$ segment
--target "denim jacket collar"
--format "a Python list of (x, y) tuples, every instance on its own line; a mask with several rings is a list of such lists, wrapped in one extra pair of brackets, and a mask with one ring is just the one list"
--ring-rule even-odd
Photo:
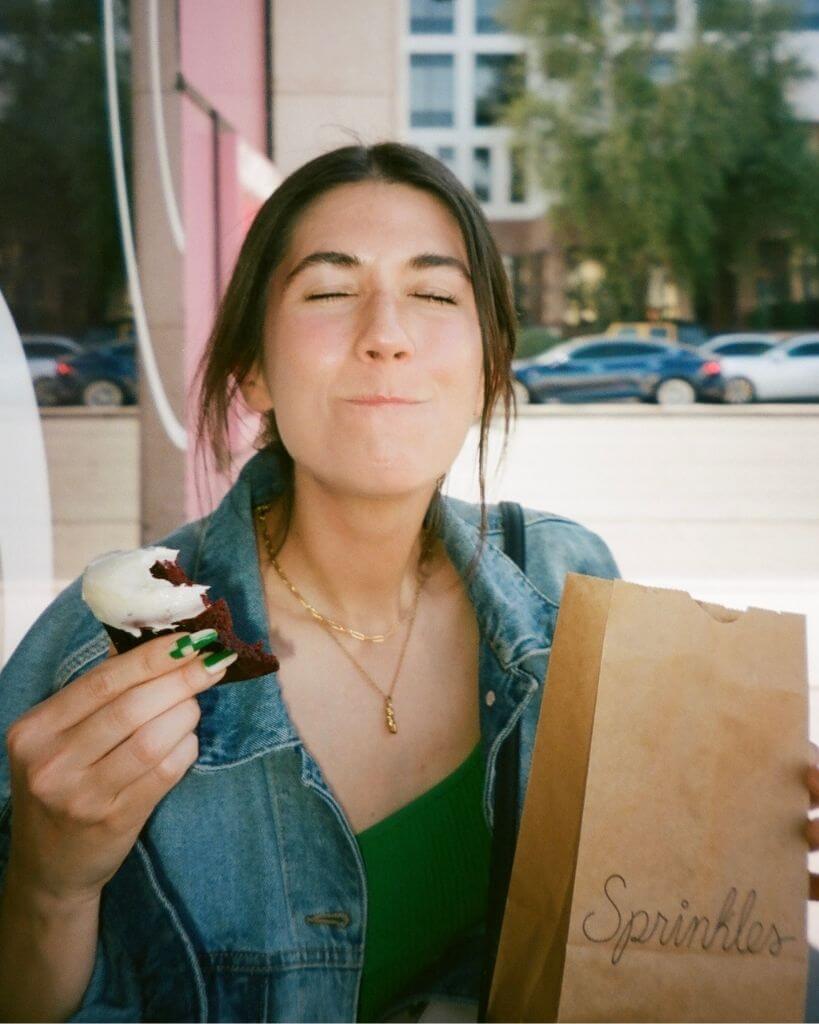
[[(503, 723), (527, 695), (542, 683), (558, 606), (538, 591), (499, 547), (487, 542), (468, 590), (475, 609), (481, 638), (498, 664), (492, 676), (494, 714), (492, 723)], [(270, 648), (267, 615), (256, 550), (252, 509), (271, 500), (280, 489), (280, 464), (277, 455), (264, 451), (255, 454), (243, 468), (235, 484), (207, 520), (192, 575), (197, 582), (212, 583), (208, 596), (228, 598), (237, 635), (249, 640), (263, 638), (266, 649)], [(197, 767), (202, 770), (228, 766), (274, 749), (300, 744), (274, 673), (244, 682), (215, 687), (199, 697), (202, 711), (199, 727), (200, 751)], [(452, 498), (444, 498), (442, 541), (456, 569), (463, 578), (479, 540), (478, 528), (461, 513), (473, 507)], [(486, 693), (480, 693), (483, 732)], [(501, 524), (490, 522), (490, 533), (497, 534)], [(481, 673), (481, 687), (487, 689), (485, 675)]]

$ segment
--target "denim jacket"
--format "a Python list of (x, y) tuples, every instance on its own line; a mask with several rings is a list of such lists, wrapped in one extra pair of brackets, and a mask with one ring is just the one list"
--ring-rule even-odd
[[(199, 759), (155, 809), (136, 844), (102, 893), (100, 933), (93, 974), (74, 1021), (355, 1021), (366, 931), (367, 893), (363, 862), (349, 821), (288, 716), (275, 674), (200, 694)], [(497, 750), (521, 717), (518, 818), (521, 812), (550, 647), (566, 572), (573, 571), (610, 579), (620, 575), (608, 547), (595, 533), (561, 516), (525, 508), (526, 575), (502, 552), (502, 528), (498, 508), (489, 506), (489, 538), (469, 589), (479, 627), (480, 730), (487, 768), (482, 810), (491, 830)], [(211, 515), (182, 527), (158, 543), (179, 550), (179, 562), (194, 581), (212, 586), (208, 596), (227, 598), (239, 637), (269, 645), (269, 630), (254, 536), (252, 507), (272, 499), (279, 487), (278, 461), (270, 452), (258, 452), (245, 466), (235, 484)], [(79, 579), (62, 592), (33, 625), (0, 674), (0, 731), (23, 713), (103, 660), (108, 650), (107, 634), (81, 599)], [(396, 1000), (384, 1016), (433, 998), (477, 1003), (484, 933), (483, 924), (457, 943), (436, 967)], [(478, 540), (479, 506), (445, 497), (442, 539), (453, 565), (463, 577)], [(4, 743), (0, 763), (0, 873), (7, 863), (11, 812), (8, 761)]]

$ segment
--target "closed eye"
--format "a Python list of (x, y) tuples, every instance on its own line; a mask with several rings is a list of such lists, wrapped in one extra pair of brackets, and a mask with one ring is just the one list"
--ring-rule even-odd
[(412, 293), (416, 297), (423, 298), (437, 303), (454, 305), (457, 304), (455, 298), (452, 296), (439, 295), (426, 293)]
[(351, 293), (320, 293), (306, 296), (306, 300), (309, 301), (332, 299), (342, 297), (349, 297)]

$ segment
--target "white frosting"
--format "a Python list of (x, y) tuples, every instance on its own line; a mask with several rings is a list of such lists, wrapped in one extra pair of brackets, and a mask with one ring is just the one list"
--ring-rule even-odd
[(114, 551), (98, 557), (86, 567), (82, 580), (82, 597), (100, 621), (138, 637), (142, 627), (157, 630), (175, 628), (179, 621), (194, 617), (204, 610), (202, 596), (210, 587), (193, 584), (176, 586), (166, 580), (158, 579), (151, 575), (150, 568), (158, 561), (175, 561), (179, 551), (163, 547), (146, 547), (128, 551)]

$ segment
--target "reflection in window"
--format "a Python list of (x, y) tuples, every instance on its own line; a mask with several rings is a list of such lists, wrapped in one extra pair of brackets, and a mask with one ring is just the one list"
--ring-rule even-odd
[(410, 122), (412, 127), (452, 127), (454, 123), (454, 57), (450, 54), (412, 54), (411, 59), (410, 90), (411, 98), (411, 111)]
[(481, 202), (487, 203), (491, 202), (491, 150), (487, 147), (475, 147), (473, 151), (473, 191), (477, 199)]
[(511, 148), (509, 153), (510, 165), (510, 191), (509, 198), (511, 203), (526, 203), (526, 184), (525, 151), (520, 145)]
[(673, 30), (676, 26), (676, 5), (675, 0), (626, 0), (623, 9), (623, 27), (630, 31), (638, 31), (647, 30), (656, 32)]
[(454, 30), (454, 0), (411, 0), (410, 21), (410, 31), (414, 34), (452, 34)]
[(449, 168), (454, 174), (456, 159), (456, 152), (455, 147), (447, 145), (437, 146), (436, 153), (437, 158)]
[(476, 0), (475, 5), (475, 29), (477, 33), (482, 34), (497, 33), (505, 30), (504, 26), (497, 20), (495, 16), (500, 5), (501, 0)]
[(475, 124), (479, 126), (488, 126), (499, 122), (504, 107), (522, 93), (525, 82), (525, 66), (523, 54), (477, 54), (475, 60)]

